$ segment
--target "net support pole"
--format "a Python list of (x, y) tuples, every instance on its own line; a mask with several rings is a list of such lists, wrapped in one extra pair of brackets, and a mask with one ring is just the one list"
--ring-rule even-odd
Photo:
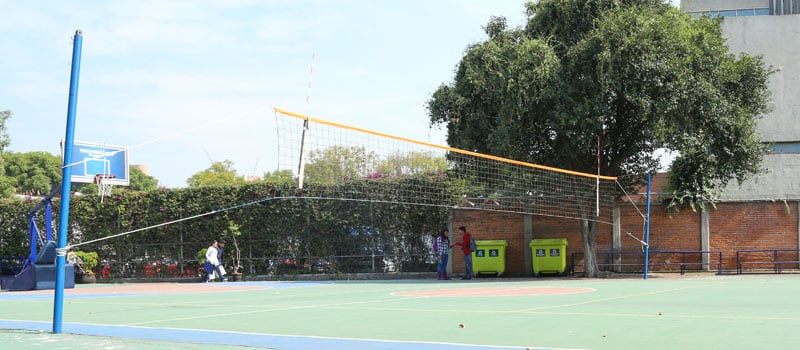
[(304, 181), (304, 170), (307, 151), (307, 147), (309, 132), (310, 117), (306, 117), (305, 121), (304, 119), (303, 131), (301, 139), (300, 151), (298, 169), (298, 188), (302, 189)]
[(651, 207), (651, 175), (649, 172), (647, 175), (646, 214), (645, 225), (645, 244), (644, 267), (644, 277), (645, 281), (648, 277), (649, 263), (649, 243), (650, 229)]
[(82, 31), (76, 30), (73, 43), (72, 67), (71, 71), (67, 118), (64, 146), (64, 155), (62, 173), (61, 201), (57, 243), (56, 272), (53, 323), (53, 333), (58, 334), (62, 332), (62, 324), (64, 293), (67, 237), (69, 225), (69, 210), (71, 186), (71, 175), (72, 153), (74, 138), (78, 88), (82, 42)]
[(599, 218), (600, 214), (600, 190), (601, 162), (600, 141), (601, 139), (599, 134), (597, 137), (597, 167), (596, 190), (596, 217)]

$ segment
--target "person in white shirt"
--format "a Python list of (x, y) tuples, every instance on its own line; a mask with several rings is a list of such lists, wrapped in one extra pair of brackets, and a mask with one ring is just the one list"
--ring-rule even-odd
[(218, 259), (218, 249), (217, 251), (218, 241), (214, 240), (207, 250), (205, 255), (206, 259), (206, 263), (204, 267), (206, 274), (206, 283), (210, 282), (215, 272), (221, 281), (223, 278), (220, 268), (220, 263)]

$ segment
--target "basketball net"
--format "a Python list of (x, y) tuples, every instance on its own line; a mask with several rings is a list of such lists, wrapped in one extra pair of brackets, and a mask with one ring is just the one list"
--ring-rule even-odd
[(94, 179), (94, 183), (98, 186), (98, 193), (100, 197), (100, 203), (103, 203), (104, 196), (110, 195), (113, 187), (113, 185), (109, 180), (116, 177), (113, 175), (97, 174)]

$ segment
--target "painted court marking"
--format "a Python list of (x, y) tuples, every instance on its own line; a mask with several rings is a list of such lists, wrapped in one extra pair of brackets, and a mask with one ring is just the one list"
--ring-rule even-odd
[[(185, 294), (242, 291), (310, 287), (331, 284), (324, 282), (230, 282), (226, 283), (133, 283), (82, 285), (75, 288), (64, 288), (64, 293), (67, 298), (118, 297), (157, 294)], [(0, 300), (10, 300), (47, 299), (53, 298), (54, 290), (9, 291), (0, 292)]]
[[(141, 283), (139, 284), (116, 284), (101, 285), (83, 288), (67, 288), (63, 290), (66, 296), (72, 295), (123, 294), (127, 295), (136, 294), (165, 294), (188, 293), (197, 293), (222, 291), (223, 284), (215, 283), (211, 284), (203, 283)], [(271, 288), (267, 286), (224, 285), (225, 292), (236, 290), (253, 290)], [(49, 295), (53, 295), (54, 291), (50, 290), (12, 291), (3, 292), (9, 295), (17, 294), (32, 295), (42, 294)]]
[(545, 295), (553, 295), (576, 294), (594, 292), (595, 288), (578, 288), (556, 287), (527, 287), (497, 288), (486, 287), (482, 288), (461, 288), (409, 291), (392, 293), (392, 295), (399, 296), (443, 297), (485, 297), (520, 296)]

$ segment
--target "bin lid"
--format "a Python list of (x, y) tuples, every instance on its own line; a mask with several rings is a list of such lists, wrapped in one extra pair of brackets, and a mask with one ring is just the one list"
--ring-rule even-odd
[(550, 238), (548, 239), (535, 239), (531, 240), (529, 246), (541, 246), (545, 245), (549, 246), (556, 245), (568, 245), (568, 242), (566, 238)]
[(496, 246), (503, 246), (503, 247), (507, 246), (507, 241), (505, 240), (475, 240), (476, 245), (480, 247), (481, 246), (491, 246), (489, 245)]

